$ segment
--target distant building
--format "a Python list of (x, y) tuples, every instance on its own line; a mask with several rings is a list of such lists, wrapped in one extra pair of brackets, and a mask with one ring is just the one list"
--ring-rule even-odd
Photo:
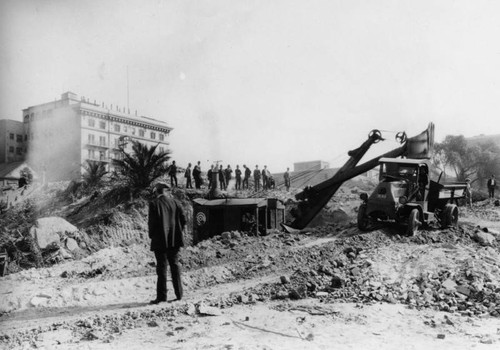
[(18, 121), (8, 119), (0, 120), (0, 164), (3, 163), (19, 162), (25, 159), (25, 140), (26, 138), (23, 123)]
[(330, 167), (328, 162), (325, 162), (320, 160), (316, 160), (314, 161), (310, 161), (300, 162), (294, 163), (294, 172), (298, 172), (316, 170), (326, 169)]
[(26, 162), (21, 161), (17, 162), (6, 163), (0, 164), (0, 188), (9, 186), (13, 186), (17, 188), (19, 180), (21, 176), (21, 172), (25, 169), (28, 169), (32, 174), (36, 174), (30, 166)]
[(164, 122), (142, 116), (132, 115), (123, 108), (101, 105), (84, 98), (80, 98), (72, 92), (67, 92), (61, 95), (61, 99), (23, 109), (24, 130), (27, 136), (28, 154), (28, 161), (39, 171), (44, 172), (48, 181), (60, 180), (77, 179), (81, 176), (81, 165), (87, 160), (91, 160), (106, 163), (108, 170), (113, 170), (111, 160), (120, 157), (120, 149), (126, 146), (127, 142), (131, 140), (136, 140), (149, 146), (158, 144), (158, 151), (167, 151), (169, 133), (174, 130)]

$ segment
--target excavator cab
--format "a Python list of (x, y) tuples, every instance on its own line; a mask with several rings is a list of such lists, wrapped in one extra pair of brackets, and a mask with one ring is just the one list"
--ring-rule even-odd
[(363, 202), (358, 211), (358, 227), (363, 230), (367, 230), (371, 222), (391, 222), (406, 223), (410, 214), (415, 208), (420, 219), (427, 210), (428, 181), (428, 161), (423, 159), (381, 158), (380, 163), (379, 183), (371, 195), (364, 194), (360, 195)]

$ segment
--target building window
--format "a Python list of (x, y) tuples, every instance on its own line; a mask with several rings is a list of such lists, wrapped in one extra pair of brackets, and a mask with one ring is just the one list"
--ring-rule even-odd
[(105, 153), (104, 151), (100, 151), (99, 154), (99, 160), (104, 161), (105, 159)]
[(88, 143), (92, 145), (95, 143), (95, 136), (92, 134), (88, 134)]
[(104, 136), (99, 136), (99, 145), (102, 146), (106, 146), (106, 137)]
[(16, 150), (16, 154), (18, 155), (22, 155), (23, 153), (23, 151), (21, 147), (17, 147)]
[(139, 130), (139, 135), (140, 137), (144, 137), (145, 133), (146, 132), (142, 129)]
[(156, 133), (155, 132), (151, 132), (150, 135), (151, 139), (156, 139)]
[(126, 133), (128, 130), (127, 126), (124, 126), (123, 131)]
[(120, 125), (118, 124), (114, 124), (114, 131), (116, 132), (120, 132)]
[(88, 121), (88, 126), (91, 127), (95, 127), (95, 120), (93, 118), (89, 118)]
[(93, 149), (89, 149), (88, 152), (88, 158), (90, 159), (94, 159), (95, 155), (95, 151)]
[(159, 139), (160, 141), (164, 141), (164, 134), (160, 133), (159, 135)]
[(164, 147), (159, 147), (159, 151), (160, 153), (164, 153)]
[(114, 141), (114, 148), (119, 148), (119, 138), (115, 138)]
[(10, 133), (9, 138), (10, 136), (10, 140), (14, 140), (14, 134), (12, 133)]
[(16, 141), (19, 142), (23, 142), (23, 136), (18, 134), (16, 136)]
[(100, 121), (99, 124), (99, 128), (101, 129), (105, 129), (106, 127), (106, 122), (104, 121)]
[(14, 148), (15, 147), (11, 146), (9, 148), (9, 153), (14, 153)]
[(133, 127), (131, 127), (131, 134), (134, 135), (135, 135), (135, 128)]

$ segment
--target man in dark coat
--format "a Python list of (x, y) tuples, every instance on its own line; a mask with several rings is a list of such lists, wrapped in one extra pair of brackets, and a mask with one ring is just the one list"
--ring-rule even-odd
[(259, 191), (260, 187), (260, 181), (261, 173), (259, 169), (257, 164), (253, 174), (254, 178), (254, 189), (256, 192)]
[(487, 186), (489, 194), (489, 198), (494, 198), (494, 194), (496, 186), (496, 182), (495, 177), (496, 176), (492, 175), (491, 176), (487, 183)]
[(225, 172), (222, 165), (221, 164), (219, 168), (218, 177), (221, 191), (222, 190), (226, 190), (227, 186)]
[(232, 174), (233, 170), (231, 168), (229, 164), (228, 164), (226, 169), (224, 171), (226, 183), (226, 187), (230, 185), (229, 184), (232, 178)]
[(202, 180), (201, 177), (201, 170), (200, 161), (198, 161), (194, 168), (192, 172), (195, 183), (195, 185), (196, 189), (200, 189)]
[(172, 188), (173, 186), (177, 187), (178, 186), (177, 179), (177, 168), (176, 163), (177, 162), (173, 161), (169, 168), (168, 172), (170, 179)]
[(213, 185), (212, 177), (213, 177), (214, 165), (211, 165), (210, 169), (207, 171), (207, 175), (208, 189), (210, 189)]
[(181, 277), (181, 272), (178, 260), (178, 254), (182, 246), (184, 246), (183, 231), (186, 223), (186, 219), (181, 204), (171, 196), (171, 194), (167, 191), (168, 187), (166, 184), (158, 184), (155, 189), (157, 198), (150, 202), (148, 220), (149, 236), (151, 240), (151, 249), (154, 253), (156, 258), (157, 286), (157, 295), (156, 299), (151, 301), (151, 304), (156, 304), (167, 301), (167, 260), (170, 267), (173, 285), (177, 300), (182, 300), (183, 292)]
[(236, 165), (235, 174), (236, 182), (235, 189), (237, 190), (241, 190), (241, 186), (242, 180), (241, 178), (242, 172), (239, 168), (239, 165)]
[(188, 163), (188, 167), (186, 168), (184, 176), (186, 179), (186, 189), (192, 189), (191, 172), (191, 163)]
[(245, 165), (242, 166), (245, 168), (244, 174), (243, 185), (243, 189), (248, 189), (249, 187), (249, 179), (251, 175), (251, 170)]

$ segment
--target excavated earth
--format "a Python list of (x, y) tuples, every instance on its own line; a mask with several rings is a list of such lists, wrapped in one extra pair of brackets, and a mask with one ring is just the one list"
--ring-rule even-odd
[[(0, 278), (0, 349), (91, 349), (351, 349), (495, 349), (500, 343), (500, 210), (488, 201), (476, 203), (472, 209), (461, 208), (460, 226), (443, 230), (431, 227), (412, 237), (405, 236), (401, 227), (382, 227), (370, 232), (360, 232), (355, 226), (356, 208), (359, 204), (357, 190), (343, 190), (333, 199), (316, 222), (317, 226), (297, 233), (272, 232), (266, 236), (255, 237), (239, 232), (229, 232), (183, 249), (181, 258), (185, 298), (176, 302), (170, 291), (169, 302), (153, 306), (147, 302), (155, 297), (155, 260), (147, 245), (144, 219), (138, 213), (130, 223), (123, 213), (114, 228), (102, 227), (102, 239), (123, 235), (120, 230), (126, 231), (126, 243), (109, 246), (79, 260), (66, 261), (49, 267), (23, 270)], [(488, 233), (489, 241), (479, 238)]]

